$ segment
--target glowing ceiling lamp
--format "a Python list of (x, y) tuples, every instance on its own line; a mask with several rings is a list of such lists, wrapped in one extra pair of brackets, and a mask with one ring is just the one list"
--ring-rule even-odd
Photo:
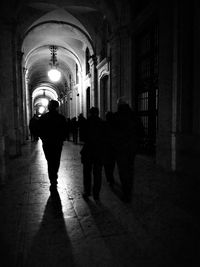
[(58, 64), (57, 61), (57, 57), (56, 53), (57, 51), (57, 47), (55, 46), (50, 46), (51, 56), (50, 64), (51, 68), (48, 72), (48, 75), (51, 81), (56, 82), (60, 80), (61, 76), (60, 70), (59, 72), (57, 69)]
[(44, 113), (46, 109), (45, 108), (44, 106), (40, 106), (38, 110), (39, 113), (42, 114)]
[(51, 81), (56, 82), (60, 80), (61, 76), (60, 70), (59, 72), (57, 69), (50, 69), (52, 70), (48, 71), (48, 75), (51, 80)]
[(49, 101), (47, 101), (49, 100), (45, 98), (41, 98), (40, 103), (41, 101), (42, 106), (44, 106), (44, 107), (48, 106)]

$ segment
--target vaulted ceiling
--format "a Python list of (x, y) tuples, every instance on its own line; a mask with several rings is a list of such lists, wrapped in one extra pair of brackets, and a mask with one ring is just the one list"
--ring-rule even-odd
[[(18, 40), (18, 48), (23, 54), (23, 66), (27, 71), (27, 80), (32, 91), (42, 84), (49, 85), (55, 88), (58, 94), (64, 90), (66, 83), (69, 83), (69, 75), (74, 81), (76, 63), (80, 71), (82, 71), (84, 64), (85, 50), (88, 46), (91, 55), (99, 52), (99, 44), (105, 33), (104, 25), (108, 25), (112, 31), (121, 20), (121, 16), (125, 9), (131, 2), (136, 2), (133, 0), (102, 0), (46, 0), (41, 1), (27, 0), (10, 0), (9, 4), (5, 1), (2, 7), (5, 21), (10, 15), (15, 24), (15, 29)], [(62, 75), (62, 79), (54, 85), (50, 82), (47, 73), (51, 65), (49, 65), (51, 56), (49, 47), (53, 45), (57, 47), (57, 57), (58, 67)]]
[(72, 1), (45, 1), (41, 2), (33, 1), (23, 1), (18, 4), (16, 15), (17, 29), (22, 41), (21, 46), (21, 50), (23, 54), (23, 61), (24, 67), (27, 71), (27, 76), (30, 86), (33, 90), (41, 84), (49, 84), (50, 82), (47, 73), (50, 67), (50, 62), (51, 55), (49, 47), (53, 45), (57, 47), (57, 56), (58, 68), (61, 72), (62, 76), (61, 80), (54, 85), (57, 92), (65, 90), (65, 84), (69, 82), (69, 75), (74, 81), (76, 63), (80, 71), (82, 71), (84, 62), (86, 46), (88, 47), (91, 55), (95, 54), (98, 46), (97, 42), (101, 37), (103, 23), (107, 20), (107, 22), (115, 17), (114, 10), (115, 5), (113, 4), (112, 9), (107, 8), (112, 4), (111, 1), (86, 1), (82, 0), (78, 1)]

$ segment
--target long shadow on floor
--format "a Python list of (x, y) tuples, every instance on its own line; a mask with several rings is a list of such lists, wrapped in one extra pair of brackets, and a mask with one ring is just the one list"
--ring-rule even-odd
[[(127, 232), (121, 224), (119, 218), (116, 217), (111, 210), (106, 209), (102, 204), (98, 208), (93, 202), (89, 201), (88, 204), (94, 219), (100, 231), (107, 241), (109, 247), (120, 265), (117, 266), (131, 266), (150, 267), (172, 267), (187, 266), (196, 267), (197, 261), (199, 262), (198, 256), (199, 242), (199, 231), (195, 223), (190, 216), (179, 209), (167, 195), (168, 192), (161, 191), (156, 194), (145, 194), (145, 192), (135, 194), (131, 204), (129, 205), (124, 204), (125, 209), (127, 208), (132, 215), (137, 221), (139, 225), (138, 232), (143, 229), (143, 233), (138, 233), (141, 237), (139, 249), (137, 243), (137, 238)], [(113, 191), (120, 199), (121, 193), (118, 184)], [(118, 254), (115, 252), (117, 245), (122, 253)], [(121, 239), (116, 236), (121, 233), (122, 238), (122, 242), (118, 241)], [(109, 232), (114, 237), (109, 239)], [(116, 240), (117, 244), (113, 244), (113, 240)], [(108, 235), (106, 237), (106, 231), (108, 231)]]
[[(87, 203), (94, 221), (97, 228), (106, 245), (107, 250), (110, 254), (110, 258), (105, 264), (105, 266), (127, 266), (125, 267), (133, 266), (135, 261), (137, 261), (141, 254), (141, 252), (138, 246), (133, 234), (128, 231), (120, 222), (120, 218), (116, 218), (114, 214), (106, 207), (100, 202), (96, 203), (88, 199)], [(99, 251), (99, 255), (103, 255), (105, 251)]]
[(66, 230), (65, 223), (62, 210), (62, 206), (59, 194), (56, 190), (50, 196), (46, 204), (45, 210), (44, 212), (42, 221), (40, 225), (40, 228), (35, 236), (31, 246), (24, 266), (35, 267), (53, 267), (58, 266), (62, 267), (67, 266), (74, 266), (74, 263), (71, 244)]

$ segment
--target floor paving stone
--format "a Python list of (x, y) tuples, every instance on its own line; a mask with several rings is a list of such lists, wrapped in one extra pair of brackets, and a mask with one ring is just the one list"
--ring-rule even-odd
[(21, 157), (14, 159), (10, 162), (6, 179), (0, 190), (0, 267), (63, 267), (67, 266), (82, 267), (174, 267), (184, 266), (191, 267), (200, 266), (199, 255), (200, 249), (198, 205), (199, 195), (199, 183), (197, 177), (189, 177), (165, 172), (154, 164), (154, 160), (141, 154), (136, 157), (135, 170), (134, 195), (131, 203), (127, 204), (123, 203), (120, 198), (120, 185), (117, 168), (115, 170), (116, 185), (113, 191), (107, 184), (104, 174), (100, 202), (96, 203), (92, 197), (86, 202), (82, 197), (82, 166), (80, 160), (80, 152), (81, 146), (66, 141), (64, 144), (59, 172), (58, 187), (58, 194), (51, 195), (49, 191), (49, 184), (46, 161), (42, 149), (41, 140), (36, 143), (27, 142), (24, 146)]

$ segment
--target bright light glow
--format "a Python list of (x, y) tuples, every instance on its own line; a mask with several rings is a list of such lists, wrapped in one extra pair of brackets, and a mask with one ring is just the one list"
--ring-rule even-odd
[(42, 114), (44, 113), (45, 109), (45, 107), (44, 106), (40, 106), (38, 110), (39, 113)]
[(44, 98), (40, 98), (42, 99), (40, 101), (42, 105), (46, 107), (47, 106), (49, 102), (48, 99)]
[(54, 87), (45, 86), (47, 85), (43, 85), (38, 87), (33, 91), (32, 96), (33, 100), (34, 99), (38, 97), (38, 96), (41, 97), (42, 97), (43, 93), (44, 95), (44, 91), (45, 89), (45, 93), (46, 97), (56, 100), (58, 97), (57, 93), (56, 93), (55, 89), (52, 88)]
[(48, 71), (48, 75), (51, 80), (51, 81), (56, 82), (60, 80), (61, 76), (60, 70), (59, 72), (57, 69), (50, 69), (52, 70)]

